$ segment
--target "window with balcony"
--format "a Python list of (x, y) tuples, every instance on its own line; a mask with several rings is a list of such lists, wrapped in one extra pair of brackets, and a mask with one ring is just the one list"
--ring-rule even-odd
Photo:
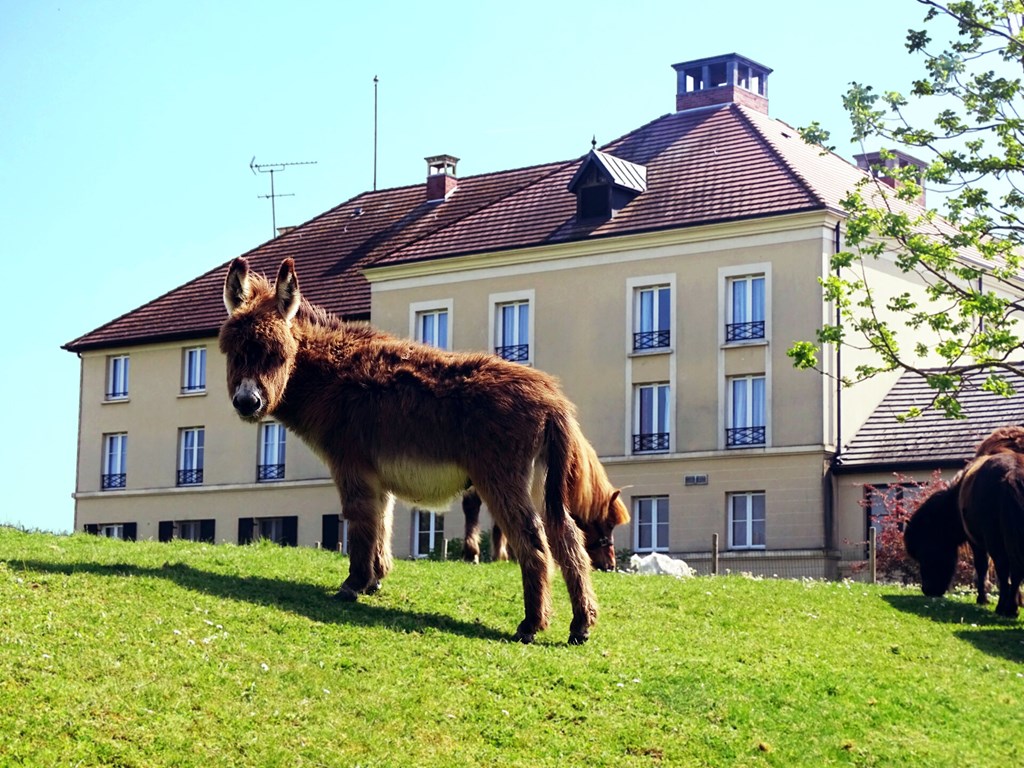
[(180, 430), (179, 439), (179, 458), (177, 474), (177, 486), (198, 485), (203, 484), (204, 460), (204, 441), (205, 431), (203, 427), (194, 427)]
[(257, 470), (257, 480), (261, 482), (285, 480), (286, 441), (286, 430), (284, 426), (275, 422), (269, 422), (261, 425), (260, 437), (259, 460)]
[(634, 320), (633, 351), (667, 349), (671, 343), (670, 321), (671, 315), (671, 288), (667, 285), (638, 288), (634, 293)]
[(633, 501), (634, 511), (634, 549), (638, 552), (668, 551), (669, 547), (669, 500), (667, 496), (635, 497)]
[(107, 358), (107, 370), (105, 399), (111, 401), (127, 399), (129, 394), (129, 379), (130, 359), (128, 355), (118, 355)]
[(731, 343), (762, 340), (766, 337), (765, 310), (765, 275), (748, 275), (728, 280), (728, 302), (726, 328), (726, 342)]
[(731, 448), (738, 448), (762, 446), (766, 445), (766, 415), (765, 378), (761, 376), (732, 377), (728, 381), (729, 406), (728, 411), (728, 421), (726, 429), (726, 447)]
[(184, 350), (181, 393), (186, 394), (193, 394), (206, 392), (206, 347), (195, 347)]
[(107, 490), (122, 489), (126, 487), (127, 437), (126, 433), (106, 434), (103, 439), (103, 458), (101, 478), (101, 490)]
[(766, 525), (765, 494), (761, 492), (732, 493), (728, 497), (729, 549), (764, 549), (766, 541)]
[(639, 385), (635, 389), (635, 400), (633, 446), (633, 453), (668, 452), (670, 447), (670, 388), (667, 383)]
[(495, 326), (496, 331), (495, 340), (495, 354), (509, 361), (526, 363), (530, 361), (530, 302), (525, 300), (497, 304), (495, 309), (496, 313)]

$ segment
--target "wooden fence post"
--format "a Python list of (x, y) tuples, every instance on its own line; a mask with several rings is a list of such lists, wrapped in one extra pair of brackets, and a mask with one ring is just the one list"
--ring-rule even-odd
[(711, 575), (717, 576), (719, 572), (719, 533), (712, 533), (711, 570)]
[(877, 533), (875, 527), (869, 528), (869, 537), (868, 541), (869, 551), (869, 563), (870, 583), (877, 584), (877, 554), (876, 550), (877, 540)]

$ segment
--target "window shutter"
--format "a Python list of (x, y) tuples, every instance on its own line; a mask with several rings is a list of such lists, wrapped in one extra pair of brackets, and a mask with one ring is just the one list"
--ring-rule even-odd
[(250, 518), (240, 518), (238, 525), (238, 544), (243, 545), (251, 543), (253, 539), (254, 523), (254, 518), (248, 517)]
[(84, 533), (91, 535), (99, 535), (99, 524), (84, 524)]
[(158, 528), (158, 540), (161, 542), (168, 542), (172, 541), (173, 537), (174, 524), (173, 521), (160, 521)]
[(215, 543), (215, 519), (205, 519), (200, 521), (200, 541), (208, 543)]
[(290, 546), (297, 546), (297, 536), (298, 516), (287, 516), (282, 518), (283, 538), (283, 544)]
[(133, 542), (137, 540), (137, 523), (124, 523), (124, 540)]

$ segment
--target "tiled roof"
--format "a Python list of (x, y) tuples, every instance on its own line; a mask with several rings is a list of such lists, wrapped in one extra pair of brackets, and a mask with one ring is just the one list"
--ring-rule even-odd
[[(981, 389), (987, 374), (974, 372), (965, 375), (966, 383), (958, 398), (967, 417), (963, 419), (950, 419), (933, 409), (925, 410), (936, 394), (921, 375), (904, 373), (841, 453), (836, 464), (837, 471), (855, 471), (881, 467), (892, 468), (960, 466), (974, 454), (975, 447), (987, 435), (999, 426), (1024, 425), (1024, 378), (1008, 373), (1007, 378), (1018, 394), (1007, 398)], [(923, 412), (920, 416), (901, 422), (896, 417), (907, 414), (912, 407), (922, 408)]]
[[(842, 159), (805, 144), (791, 127), (736, 104), (667, 114), (602, 147), (603, 152), (625, 162), (619, 170), (645, 166), (647, 188), (609, 221), (576, 223), (576, 198), (566, 187), (583, 158), (459, 179), (457, 188), (445, 201), (427, 202), (424, 184), (364, 193), (244, 254), (256, 270), (273, 275), (283, 257), (295, 258), (306, 297), (335, 313), (350, 318), (369, 316), (370, 288), (361, 271), (366, 267), (517, 248), (829, 208), (838, 210), (842, 194), (864, 174)], [(71, 351), (214, 335), (223, 320), (222, 281), (229, 259), (203, 275), (65, 345)]]
[(577, 170), (568, 185), (569, 192), (574, 192), (576, 183), (590, 163), (596, 163), (603, 171), (605, 176), (610, 179), (613, 184), (637, 193), (645, 191), (647, 187), (646, 172), (646, 166), (633, 163), (603, 152), (593, 149), (578, 166)]

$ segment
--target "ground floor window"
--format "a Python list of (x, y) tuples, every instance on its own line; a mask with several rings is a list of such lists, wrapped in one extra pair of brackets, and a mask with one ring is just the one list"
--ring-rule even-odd
[(131, 541), (135, 541), (137, 536), (137, 523), (124, 522), (124, 523), (87, 524), (83, 527), (86, 533), (103, 537)]
[(442, 514), (430, 511), (414, 509), (413, 513), (414, 527), (414, 540), (413, 556), (420, 558), (428, 557), (436, 548), (440, 546), (444, 538), (444, 518)]
[(199, 542), (215, 543), (215, 519), (202, 519), (200, 520), (183, 520), (179, 521), (169, 520), (160, 521), (158, 525), (158, 536), (160, 542), (167, 542), (177, 539)]
[(669, 547), (669, 501), (668, 496), (634, 497), (634, 549), (638, 552), (668, 551)]
[(348, 521), (338, 514), (322, 515), (322, 528), (321, 547), (327, 550), (340, 552), (348, 555)]
[(260, 540), (265, 540), (287, 546), (297, 546), (298, 516), (283, 516), (276, 517), (239, 518), (238, 544), (247, 544)]
[(764, 549), (766, 541), (766, 525), (765, 494), (761, 492), (732, 493), (728, 496), (729, 542), (729, 549)]

